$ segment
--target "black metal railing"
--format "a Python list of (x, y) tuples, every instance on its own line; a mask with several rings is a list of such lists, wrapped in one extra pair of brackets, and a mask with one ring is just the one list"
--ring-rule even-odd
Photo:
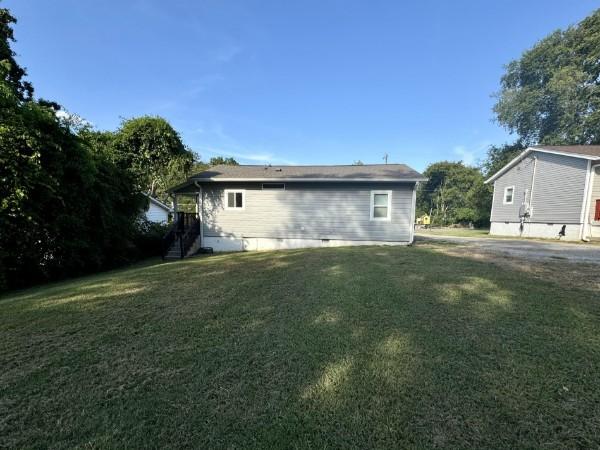
[(164, 259), (172, 248), (177, 244), (178, 253), (180, 258), (184, 258), (186, 254), (200, 233), (200, 222), (196, 213), (190, 213), (178, 212), (175, 217), (175, 221), (170, 229), (163, 238), (163, 242), (162, 255)]

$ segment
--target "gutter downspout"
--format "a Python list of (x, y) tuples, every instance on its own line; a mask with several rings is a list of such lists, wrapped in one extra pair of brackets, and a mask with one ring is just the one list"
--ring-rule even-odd
[(533, 198), (535, 182), (535, 179), (537, 167), (538, 157), (534, 155), (533, 160), (534, 158), (534, 164), (532, 177), (530, 194), (529, 205), (529, 217), (530, 223), (533, 213)]
[(582, 235), (581, 239), (586, 242), (590, 242), (589, 229), (589, 225), (591, 224), (590, 217), (591, 200), (593, 189), (595, 179), (594, 172), (596, 166), (592, 166), (589, 160), (588, 165), (589, 171), (588, 171), (590, 179), (587, 183), (586, 201), (585, 210), (584, 222), (582, 224)]
[(414, 240), (415, 225), (416, 205), (416, 194), (418, 182), (417, 181), (414, 185), (412, 195), (412, 199), (411, 206), (412, 204), (411, 213), (411, 223), (409, 240), (409, 244), (413, 244)]

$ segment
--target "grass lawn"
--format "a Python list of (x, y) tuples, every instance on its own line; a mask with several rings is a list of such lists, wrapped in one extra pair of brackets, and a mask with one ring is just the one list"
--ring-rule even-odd
[(11, 294), (0, 299), (0, 447), (22, 448), (71, 447), (108, 448), (170, 447), (221, 448), (379, 448), (383, 447), (588, 448), (600, 446), (600, 293), (586, 284), (569, 285), (505, 267), (446, 254), (431, 246), (321, 249), (222, 255), (163, 264), (157, 261), (122, 270)]
[(489, 237), (489, 229), (479, 229), (457, 228), (434, 228), (432, 229), (421, 229), (417, 230), (417, 234), (428, 235), (440, 235), (445, 236), (468, 237)]

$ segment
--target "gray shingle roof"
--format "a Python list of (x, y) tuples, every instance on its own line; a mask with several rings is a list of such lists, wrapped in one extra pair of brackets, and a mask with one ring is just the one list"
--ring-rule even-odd
[(360, 181), (378, 180), (387, 181), (407, 181), (426, 180), (422, 175), (404, 164), (379, 164), (377, 165), (342, 165), (300, 166), (278, 166), (244, 165), (233, 166), (229, 165), (219, 165), (210, 168), (193, 176), (192, 179), (199, 180), (221, 181), (230, 180), (254, 180), (258, 181), (265, 180), (301, 180)]
[(570, 153), (578, 155), (583, 155), (595, 157), (600, 157), (600, 145), (559, 145), (555, 146), (541, 145), (537, 145), (532, 147), (534, 149), (554, 151), (566, 153)]

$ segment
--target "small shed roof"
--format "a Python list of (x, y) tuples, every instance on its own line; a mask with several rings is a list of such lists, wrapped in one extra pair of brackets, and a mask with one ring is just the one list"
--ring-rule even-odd
[(163, 209), (168, 212), (173, 212), (173, 209), (167, 205), (155, 198), (148, 194), (144, 193), (144, 194), (148, 199), (150, 202)]

